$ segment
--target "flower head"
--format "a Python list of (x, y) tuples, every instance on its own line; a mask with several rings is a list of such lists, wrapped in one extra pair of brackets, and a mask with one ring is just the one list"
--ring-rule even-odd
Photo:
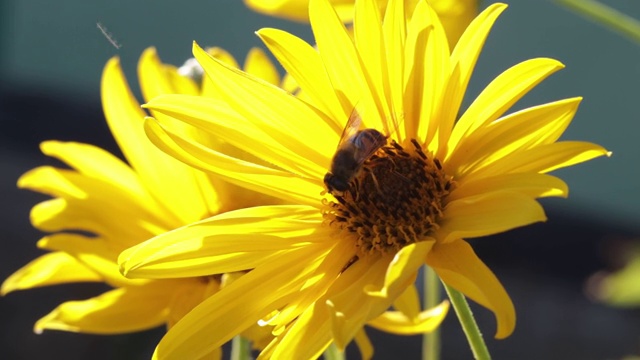
[[(392, 305), (411, 320), (419, 313), (413, 281), (420, 266), (426, 263), (449, 285), (493, 312), (497, 321), (496, 338), (505, 338), (513, 332), (516, 319), (514, 305), (500, 282), (464, 239), (498, 233), (547, 219), (536, 198), (567, 195), (567, 184), (547, 172), (609, 154), (604, 148), (588, 142), (557, 141), (576, 113), (580, 98), (566, 99), (503, 115), (515, 102), (550, 74), (564, 67), (558, 61), (542, 57), (517, 64), (494, 79), (458, 118), (462, 99), (485, 39), (505, 4), (492, 4), (472, 22), (451, 52), (440, 19), (425, 0), (407, 9), (403, 1), (390, 1), (382, 19), (374, 0), (355, 2), (354, 41), (327, 0), (310, 0), (310, 18), (318, 50), (297, 37), (276, 29), (263, 29), (257, 33), (306, 95), (302, 100), (213, 59), (195, 44), (194, 54), (216, 86), (223, 90), (224, 105), (192, 96), (160, 96), (145, 106), (211, 133), (219, 133), (231, 143), (265, 161), (260, 165), (216, 152), (176, 132), (171, 124), (160, 119), (145, 122), (150, 139), (167, 153), (240, 186), (277, 197), (296, 205), (266, 206), (237, 210), (157, 237), (120, 254), (122, 269), (128, 277), (171, 278), (253, 268), (248, 274), (199, 305), (161, 340), (155, 355), (165, 358), (197, 357), (257, 320), (274, 326), (275, 338), (262, 354), (269, 358), (314, 358), (333, 341), (341, 348), (359, 334), (364, 324), (373, 321)], [(223, 121), (229, 106), (238, 116)], [(347, 121), (361, 125), (344, 130)], [(199, 347), (209, 339), (208, 347)]]
[[(120, 275), (116, 260), (121, 251), (159, 234), (225, 211), (268, 202), (268, 198), (245, 191), (185, 165), (160, 151), (146, 137), (142, 124), (146, 115), (130, 91), (117, 58), (113, 58), (105, 66), (102, 79), (102, 102), (108, 124), (130, 166), (96, 146), (72, 142), (46, 141), (40, 146), (44, 154), (60, 159), (71, 168), (67, 169), (44, 166), (31, 170), (18, 180), (19, 187), (44, 193), (55, 197), (35, 206), (31, 213), (32, 224), (39, 229), (53, 233), (38, 241), (38, 247), (51, 251), (36, 259), (9, 277), (2, 285), (2, 293), (56, 284), (84, 282), (103, 282), (114, 288), (92, 299), (65, 302), (37, 322), (35, 328), (37, 332), (47, 329), (103, 334), (122, 333), (147, 329), (165, 324), (170, 328), (197, 304), (218, 291), (237, 276), (219, 273), (211, 276), (164, 280), (130, 280)], [(206, 82), (202, 86), (178, 74), (177, 68), (161, 63), (153, 48), (142, 54), (138, 69), (142, 91), (146, 99), (165, 93), (205, 95), (211, 92)], [(249, 57), (248, 68), (274, 69), (264, 56), (253, 51)], [(223, 146), (218, 139), (199, 137), (215, 148)], [(185, 135), (190, 130), (183, 125), (181, 132)], [(219, 50), (212, 50), (221, 58), (224, 54)], [(161, 119), (163, 114), (153, 114)], [(266, 329), (261, 335), (269, 335)]]

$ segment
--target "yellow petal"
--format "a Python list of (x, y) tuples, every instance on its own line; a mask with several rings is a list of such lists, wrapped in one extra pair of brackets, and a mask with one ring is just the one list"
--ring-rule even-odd
[(265, 322), (270, 325), (274, 325), (274, 333), (289, 326), (304, 310), (311, 306), (317, 301), (324, 303), (324, 300), (317, 300), (323, 297), (330, 287), (333, 286), (335, 279), (339, 276), (341, 271), (352, 259), (357, 250), (354, 243), (349, 241), (338, 241), (315, 271), (305, 284), (299, 291), (299, 298), (280, 310), (277, 315)]
[(458, 144), (464, 138), (480, 127), (491, 122), (499, 117), (528, 92), (548, 76), (563, 68), (565, 66), (556, 60), (547, 58), (539, 58), (525, 61), (518, 64), (505, 71), (493, 80), (472, 103), (459, 120), (454, 128), (449, 141), (449, 148), (452, 152)]
[(388, 311), (376, 318), (368, 322), (368, 325), (380, 330), (391, 333), (401, 335), (414, 335), (431, 332), (439, 326), (446, 316), (449, 308), (449, 302), (445, 300), (436, 307), (418, 313), (416, 317), (409, 317), (400, 311)]
[(537, 172), (544, 173), (584, 162), (602, 156), (611, 156), (611, 152), (600, 146), (592, 143), (573, 141), (564, 141), (538, 146), (531, 149), (510, 154), (484, 167), (473, 172), (469, 177), (475, 179), (511, 173), (526, 173)]
[[(139, 176), (127, 165), (116, 157), (102, 149), (91, 145), (72, 142), (46, 141), (39, 146), (44, 154), (57, 158), (87, 177), (92, 178), (116, 187), (120, 195), (115, 195), (111, 191), (107, 197), (117, 203), (128, 203), (127, 208), (134, 208), (140, 211), (136, 217), (142, 219), (148, 216), (141, 216), (142, 212), (150, 213), (152, 219), (162, 219), (162, 221), (154, 221), (169, 227), (174, 218), (170, 211), (162, 207), (158, 203), (148, 191)], [(27, 174), (17, 182), (21, 188), (27, 186), (33, 190), (42, 191), (42, 187), (36, 187), (38, 182), (34, 180), (27, 180)], [(215, 193), (208, 192), (201, 186), (200, 188), (211, 203), (216, 199)], [(41, 183), (46, 184), (52, 182), (52, 178), (47, 178)], [(55, 196), (62, 196), (62, 194), (47, 192)], [(89, 188), (83, 190), (89, 191)]]
[[(165, 231), (171, 224), (163, 223), (162, 219), (151, 213), (144, 207), (145, 203), (138, 203), (136, 197), (126, 190), (115, 186), (110, 182), (88, 177), (70, 170), (57, 169), (50, 167), (39, 167), (28, 172), (19, 179), (17, 186), (45, 193), (59, 198), (43, 202), (37, 205), (32, 209), (31, 218), (33, 225), (46, 231), (75, 230), (83, 230), (102, 235), (128, 246), (151, 236), (155, 233)], [(115, 237), (124, 233), (131, 234), (129, 238), (119, 238)]]
[[(440, 118), (438, 114), (443, 93), (446, 88), (446, 80), (450, 72), (449, 65), (449, 50), (444, 30), (432, 8), (428, 6), (426, 2), (418, 2), (411, 20), (409, 24), (407, 44), (405, 51), (405, 59), (412, 64), (407, 64), (405, 74), (406, 94), (417, 94), (413, 96), (406, 96), (405, 113), (413, 115), (404, 119), (407, 129), (407, 136), (427, 143), (431, 142), (438, 128), (439, 121), (430, 120)], [(426, 77), (430, 81), (423, 81)]]
[(432, 238), (425, 241), (421, 241), (403, 247), (394, 257), (389, 265), (384, 278), (384, 283), (382, 288), (378, 289), (371, 287), (366, 290), (369, 295), (375, 297), (388, 297), (394, 299), (404, 292), (407, 286), (413, 283), (417, 274), (418, 269), (424, 264), (424, 260), (427, 254), (435, 242)]
[[(382, 128), (383, 122), (375, 104), (375, 95), (368, 84), (362, 65), (362, 60), (348, 32), (338, 17), (334, 9), (327, 0), (310, 0), (309, 6), (310, 19), (319, 53), (336, 94), (340, 97), (343, 113), (342, 119), (346, 120), (356, 104), (363, 109), (367, 121), (366, 127)], [(372, 74), (372, 76), (379, 76), (379, 74)]]
[(373, 345), (369, 339), (364, 329), (361, 329), (356, 335), (354, 339), (359, 350), (363, 360), (368, 360), (373, 357), (374, 351)]
[(110, 245), (109, 243), (100, 238), (88, 238), (82, 235), (63, 233), (58, 233), (42, 238), (38, 243), (38, 247), (41, 248), (56, 251), (62, 251), (72, 256), (85, 266), (101, 276), (102, 280), (114, 287), (127, 286), (138, 286), (150, 282), (147, 280), (142, 280), (138, 279), (134, 280), (128, 279), (121, 275), (116, 261), (118, 254)]
[(434, 8), (443, 24), (443, 26), (446, 30), (446, 33), (450, 48), (453, 48), (462, 34), (477, 14), (478, 12), (479, 0), (429, 0), (429, 4)]
[(168, 209), (172, 209), (172, 213), (175, 219), (174, 227), (203, 218), (209, 213), (206, 200), (202, 198), (197, 179), (198, 174), (195, 170), (161, 152), (147, 139), (142, 126), (145, 114), (131, 92), (120, 68), (118, 58), (113, 58), (107, 64), (103, 72), (101, 90), (103, 106), (108, 124), (115, 138), (128, 161), (136, 171), (152, 194)]
[(109, 291), (99, 296), (87, 300), (66, 302), (60, 305), (50, 313), (36, 322), (34, 329), (35, 333), (40, 333), (44, 330), (58, 330), (98, 334), (114, 334), (144, 330), (158, 326), (163, 323), (167, 313), (167, 307), (170, 297), (166, 294), (172, 284), (167, 283), (166, 287), (157, 285), (138, 288), (122, 288)]
[(481, 237), (506, 231), (518, 227), (546, 220), (544, 211), (539, 203), (530, 197), (516, 192), (499, 190), (453, 201), (446, 206), (440, 228), (436, 230), (434, 237), (443, 242), (450, 242), (465, 237)]
[[(382, 32), (382, 21), (380, 18), (380, 10), (378, 5), (375, 0), (356, 1), (355, 17), (353, 25), (356, 44), (361, 58), (367, 60), (362, 63), (371, 93), (375, 96), (378, 114), (383, 119), (391, 119), (392, 114), (391, 105), (387, 100), (390, 96), (389, 91), (390, 87), (389, 83), (388, 66), (386, 59), (386, 50), (384, 36)], [(387, 131), (390, 129), (383, 128)], [(396, 114), (399, 116), (403, 114)]]
[[(265, 165), (273, 164), (286, 170), (307, 177), (322, 178), (326, 172), (327, 167), (312, 162), (295, 151), (295, 147), (288, 146), (289, 140), (275, 139), (228, 107), (226, 103), (216, 100), (198, 96), (169, 95), (157, 97), (144, 106), (169, 117), (179, 117), (184, 122), (224, 139), (228, 143), (248, 153), (255, 155), (257, 159), (264, 160)], [(175, 128), (160, 121), (165, 128), (170, 128), (172, 133), (181, 134)]]
[(308, 21), (308, 1), (290, 0), (244, 0), (245, 5), (251, 9), (260, 13), (272, 16), (276, 16), (291, 20), (302, 21)]
[(260, 29), (257, 34), (284, 68), (288, 74), (294, 78), (297, 85), (313, 99), (313, 104), (330, 117), (332, 125), (336, 134), (340, 134), (345, 123), (345, 115), (339, 100), (336, 95), (318, 52), (303, 40), (287, 32), (275, 29)]
[(103, 277), (88, 268), (71, 256), (63, 252), (55, 252), (43, 255), (30, 262), (9, 276), (2, 284), (0, 291), (1, 296), (14, 291), (59, 284), (64, 283), (87, 282), (101, 282)]
[(256, 207), (227, 212), (158, 236), (141, 244), (124, 251), (120, 254), (119, 263), (124, 274), (130, 277), (168, 278), (179, 277), (191, 277), (246, 270), (257, 267), (282, 251), (304, 246), (310, 243), (327, 241), (330, 228), (321, 227), (321, 215), (316, 209), (303, 206), (283, 206)]
[(460, 72), (457, 84), (454, 88), (455, 92), (451, 94), (450, 105), (447, 113), (443, 113), (446, 123), (453, 123), (452, 119), (456, 118), (466, 89), (476, 63), (478, 57), (490, 30), (499, 15), (506, 9), (507, 5), (498, 3), (490, 5), (471, 22), (459, 40), (451, 55), (451, 68), (458, 68)]
[(515, 310), (512, 301), (500, 282), (491, 271), (477, 256), (469, 245), (463, 239), (447, 243), (437, 243), (427, 257), (427, 262), (436, 272), (441, 279), (447, 284), (493, 312), (497, 321), (497, 331), (495, 337), (499, 339), (508, 337), (514, 331), (516, 320)]
[[(384, 43), (385, 45), (389, 91), (387, 101), (390, 101), (392, 116), (399, 114), (405, 117), (404, 111), (405, 71), (404, 66), (406, 30), (405, 8), (404, 0), (390, 0), (387, 7), (382, 27)], [(405, 137), (404, 127), (401, 132), (395, 136), (401, 143)], [(409, 120), (405, 126), (413, 129), (413, 121)], [(371, 74), (374, 76), (380, 76), (376, 74)]]
[[(223, 97), (230, 107), (257, 127), (284, 145), (295, 149), (303, 157), (316, 164), (328, 164), (338, 140), (338, 136), (334, 129), (330, 126), (331, 120), (327, 120), (325, 115), (319, 112), (283, 90), (262, 80), (225, 65), (212, 57), (194, 43), (193, 48), (194, 55), (216, 86), (223, 90)], [(335, 143), (325, 141), (328, 139), (335, 139)], [(315, 134), (311, 138), (308, 134)]]
[[(386, 288), (383, 283), (385, 279), (384, 274), (389, 272), (389, 255), (378, 259), (364, 259), (355, 263), (349, 270), (356, 275), (358, 270), (362, 271), (357, 278), (351, 279), (347, 276), (341, 276), (333, 287), (342, 290), (334, 294), (329, 292), (326, 304), (329, 308), (332, 330), (334, 341), (339, 349), (344, 349), (366, 323), (386, 310), (404, 288), (397, 291), (393, 288), (387, 292), (387, 296), (372, 296), (370, 289)], [(406, 277), (415, 279), (415, 274), (408, 273)], [(344, 275), (350, 274), (348, 270)], [(406, 287), (409, 284), (402, 284)]]
[(457, 187), (448, 197), (448, 201), (452, 201), (485, 193), (494, 191), (498, 189), (517, 192), (534, 198), (545, 197), (567, 197), (569, 189), (566, 183), (557, 177), (545, 174), (529, 173), (515, 173), (511, 174), (504, 174), (491, 177), (457, 183)]
[(319, 179), (307, 179), (299, 177), (291, 173), (262, 166), (249, 162), (233, 158), (171, 133), (152, 119), (148, 119), (145, 123), (145, 129), (151, 141), (168, 154), (196, 168), (213, 173), (238, 186), (264, 194), (285, 200), (287, 202), (320, 207), (320, 193), (325, 190)]
[(211, 349), (219, 347), (241, 331), (252, 325), (275, 309), (280, 307), (296, 297), (297, 291), (334, 243), (327, 242), (289, 251), (273, 261), (256, 268), (205, 300), (168, 331), (157, 347), (154, 357), (164, 359), (199, 359)]
[[(159, 95), (181, 93), (174, 86), (170, 73), (176, 73), (175, 76), (182, 78), (191, 83), (193, 87), (187, 94), (197, 95), (199, 92), (196, 85), (189, 79), (178, 75), (176, 69), (163, 64), (157, 54), (155, 48), (147, 48), (142, 54), (138, 63), (138, 77), (141, 89), (144, 99), (151, 99)], [(160, 114), (151, 113), (155, 117), (159, 117), (166, 122), (173, 121), (173, 125), (179, 127), (186, 132), (186, 127), (178, 122), (169, 118), (166, 119)]]
[(415, 318), (419, 313), (421, 308), (419, 295), (415, 285), (410, 285), (412, 286), (407, 287), (393, 303), (393, 307), (398, 310), (410, 319)]
[[(246, 5), (253, 10), (266, 15), (273, 16), (295, 21), (304, 22), (309, 22), (309, 12), (308, 8), (309, 0), (244, 0)], [(353, 10), (354, 4), (354, 0), (330, 0), (331, 3), (335, 8), (342, 22), (350, 22), (354, 17)], [(377, 0), (378, 6), (383, 9), (387, 0)]]
[(452, 174), (457, 174), (457, 178), (462, 178), (467, 173), (512, 153), (541, 145), (555, 142), (562, 134), (571, 121), (582, 98), (572, 98), (525, 109), (500, 119), (490, 124), (483, 126), (472, 133), (461, 141), (449, 160), (445, 162), (445, 171)]
[(45, 141), (40, 144), (40, 149), (45, 155), (57, 158), (82, 174), (92, 178), (100, 179), (111, 183), (126, 191), (139, 202), (149, 202), (150, 198), (136, 173), (126, 164), (116, 157), (108, 152), (98, 147), (92, 145), (73, 142)]
[[(273, 353), (272, 357), (286, 359), (315, 358), (320, 355), (333, 340), (339, 348), (343, 349), (363, 326), (369, 317), (373, 318), (379, 314), (369, 315), (372, 307), (381, 308), (380, 313), (390, 304), (391, 300), (370, 297), (363, 291), (365, 286), (373, 284), (379, 285), (389, 260), (378, 257), (369, 256), (357, 261), (338, 277), (327, 294), (305, 310), (289, 328)], [(373, 306), (374, 302), (379, 306)]]
[(259, 48), (254, 47), (249, 52), (245, 61), (244, 67), (244, 71), (277, 86), (280, 82), (280, 77), (276, 68), (264, 51)]

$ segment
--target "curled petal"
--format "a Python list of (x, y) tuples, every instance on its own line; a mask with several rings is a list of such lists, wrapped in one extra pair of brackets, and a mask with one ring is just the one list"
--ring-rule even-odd
[(497, 331), (495, 337), (499, 339), (506, 338), (513, 332), (516, 322), (515, 308), (509, 296), (499, 281), (493, 273), (477, 256), (469, 244), (462, 239), (447, 243), (439, 243), (435, 245), (427, 257), (427, 264), (434, 269), (442, 281), (493, 312), (497, 321)]
[(420, 312), (416, 317), (412, 318), (399, 311), (388, 311), (376, 318), (368, 322), (368, 325), (383, 331), (400, 335), (413, 335), (431, 332), (439, 326), (446, 316), (449, 308), (449, 302), (445, 300), (436, 307)]
[(148, 329), (161, 325), (165, 320), (167, 313), (167, 308), (170, 298), (166, 291), (177, 284), (169, 282), (161, 285), (148, 286), (136, 288), (121, 288), (110, 291), (88, 300), (66, 302), (60, 305), (49, 314), (37, 321), (33, 331), (40, 333), (44, 330), (58, 330), (99, 334), (113, 334), (130, 332)]
[(4, 295), (17, 290), (21, 290), (64, 283), (87, 282), (99, 282), (103, 280), (101, 276), (88, 268), (67, 253), (63, 252), (54, 252), (40, 256), (9, 276), (2, 284), (0, 294)]

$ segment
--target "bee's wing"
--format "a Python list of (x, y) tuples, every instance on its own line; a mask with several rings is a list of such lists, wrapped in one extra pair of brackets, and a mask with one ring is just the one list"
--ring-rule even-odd
[(361, 125), (362, 119), (356, 107), (355, 106), (350, 115), (347, 123), (343, 131), (341, 136), (337, 147), (338, 149), (342, 148), (343, 144), (355, 135), (358, 131)]

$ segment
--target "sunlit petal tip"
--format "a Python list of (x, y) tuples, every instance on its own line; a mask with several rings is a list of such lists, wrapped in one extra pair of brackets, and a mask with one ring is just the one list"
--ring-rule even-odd
[(34, 333), (39, 335), (43, 333), (44, 330), (58, 330), (76, 332), (79, 330), (66, 324), (58, 319), (59, 311), (56, 309), (51, 312), (40, 319), (35, 323), (33, 329)]
[(157, 50), (155, 47), (151, 46), (151, 47), (146, 48), (143, 52), (140, 57), (140, 62), (143, 63), (149, 60), (156, 60), (157, 62), (158, 57)]

